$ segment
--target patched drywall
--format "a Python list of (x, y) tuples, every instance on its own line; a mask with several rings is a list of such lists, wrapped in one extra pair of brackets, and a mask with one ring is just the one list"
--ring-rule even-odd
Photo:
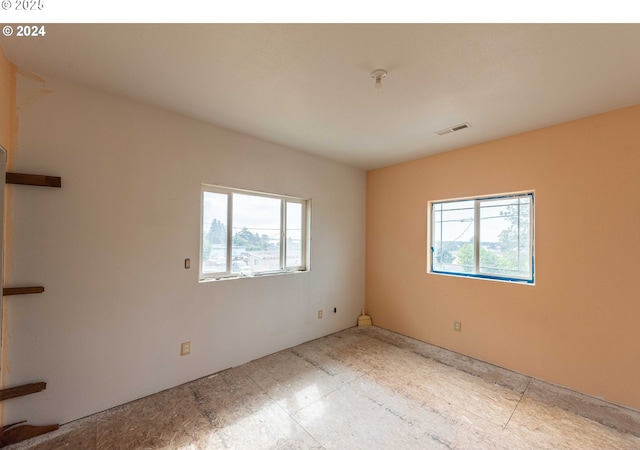
[[(6, 402), (6, 421), (29, 419), (31, 423), (64, 423), (354, 325), (364, 301), (365, 172), (353, 168), (107, 94), (50, 79), (17, 76), (19, 126), (14, 171), (62, 176), (62, 189), (25, 186), (15, 190), (10, 214), (14, 225), (11, 235), (10, 281), (11, 285), (45, 285), (45, 293), (12, 300), (7, 322), (7, 384), (46, 380), (46, 391)], [(311, 271), (299, 274), (199, 283), (197, 267), (184, 269), (184, 259), (199, 260), (200, 183), (210, 183), (312, 199)], [(191, 340), (191, 355), (180, 357), (180, 343)], [(317, 320), (317, 309), (339, 311)]]
[[(367, 173), (367, 252), (366, 307), (375, 325), (620, 404), (640, 410), (640, 392), (638, 388), (640, 327), (636, 325), (640, 312), (640, 286), (637, 282), (637, 256), (640, 252), (640, 127), (640, 105), (433, 156)], [(428, 201), (477, 196), (535, 190), (535, 286), (427, 273), (427, 205)], [(454, 332), (454, 321), (462, 321), (462, 332)]]

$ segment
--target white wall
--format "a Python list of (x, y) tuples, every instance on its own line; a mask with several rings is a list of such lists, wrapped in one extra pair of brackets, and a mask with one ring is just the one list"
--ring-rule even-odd
[[(62, 189), (23, 186), (14, 188), (9, 220), (7, 286), (45, 285), (44, 294), (10, 297), (7, 301), (6, 386), (46, 380), (46, 391), (6, 402), (5, 423), (28, 419), (32, 423), (64, 423), (354, 325), (364, 301), (365, 172), (118, 97), (49, 79), (45, 85), (19, 75), (17, 90), (20, 129), (12, 171), (62, 176)], [(312, 271), (302, 274), (198, 283), (200, 182), (312, 198)], [(180, 357), (180, 342), (192, 341), (192, 355)], [(185, 257), (193, 261), (191, 270), (183, 267)], [(316, 319), (319, 308), (325, 309), (324, 320)], [(337, 316), (327, 312), (337, 306)]]

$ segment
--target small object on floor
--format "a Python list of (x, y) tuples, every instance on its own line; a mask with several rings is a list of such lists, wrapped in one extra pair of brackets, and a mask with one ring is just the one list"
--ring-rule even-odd
[(358, 327), (364, 327), (371, 326), (372, 324), (370, 316), (364, 314), (364, 309), (361, 309), (361, 314), (358, 318)]
[(27, 421), (22, 421), (11, 424), (2, 427), (0, 434), (0, 447), (4, 447), (39, 435), (59, 429), (59, 425), (47, 425), (43, 426), (25, 425), (20, 425)]

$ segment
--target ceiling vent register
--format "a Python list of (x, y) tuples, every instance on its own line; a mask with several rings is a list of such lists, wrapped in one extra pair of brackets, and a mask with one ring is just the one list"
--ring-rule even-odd
[(471, 124), (467, 122), (457, 125), (441, 130), (434, 132), (435, 134), (440, 135), (445, 135), (454, 132), (458, 131), (471, 127)]

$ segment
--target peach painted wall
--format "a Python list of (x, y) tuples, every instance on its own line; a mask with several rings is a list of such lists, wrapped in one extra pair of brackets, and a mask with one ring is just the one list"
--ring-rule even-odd
[[(368, 172), (367, 181), (367, 230), (366, 305), (373, 324), (476, 358), (636, 409), (640, 409), (640, 325), (640, 119), (640, 105)], [(427, 223), (427, 201), (510, 192), (535, 189), (536, 279), (533, 286), (426, 273)], [(462, 332), (453, 331), (453, 320), (462, 321)]]
[(6, 57), (2, 48), (0, 46), (0, 143), (7, 151), (11, 146), (12, 122), (13, 113), (12, 106), (12, 100), (14, 95), (13, 78), (13, 66)]
[[(15, 123), (13, 119), (14, 115), (15, 83), (14, 85), (14, 67), (6, 57), (2, 48), (0, 46), (0, 145), (9, 153), (12, 148), (12, 139)], [(4, 272), (3, 255), (6, 255), (6, 249), (4, 248), (5, 236), (0, 236), (3, 240), (0, 243), (0, 286), (4, 286)], [(4, 222), (4, 211), (5, 203), (10, 200), (9, 187), (2, 190), (3, 194), (0, 198), (0, 223)], [(2, 374), (4, 373), (4, 346), (0, 344), (0, 386), (4, 388), (4, 378)], [(4, 320), (4, 305), (0, 303), (0, 336), (0, 340), (3, 340)], [(4, 403), (0, 404), (0, 424), (4, 424)], [(4, 302), (1, 297), (0, 302)]]

